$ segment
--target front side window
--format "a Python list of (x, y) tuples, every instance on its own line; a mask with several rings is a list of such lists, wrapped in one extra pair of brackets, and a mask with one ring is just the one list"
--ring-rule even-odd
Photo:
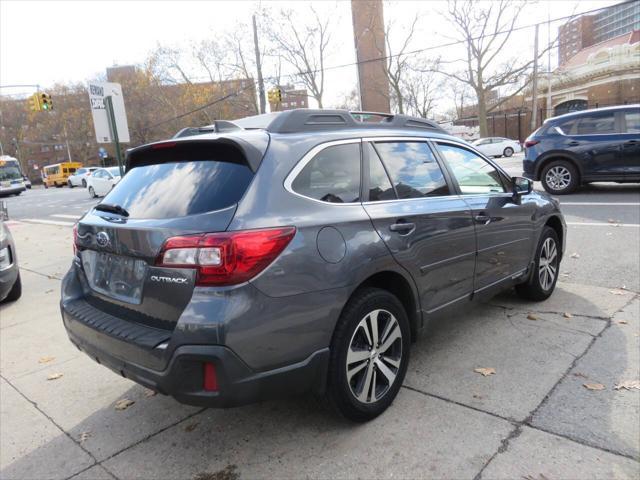
[(351, 203), (360, 201), (360, 143), (355, 143), (329, 146), (318, 153), (309, 161), (292, 182), (291, 187), (294, 192), (307, 197), (329, 203)]
[(375, 148), (383, 162), (394, 186), (399, 199), (416, 198), (449, 195), (449, 189), (443, 174), (428, 144), (424, 142), (383, 142), (375, 143)]
[(375, 201), (392, 200), (397, 198), (390, 180), (382, 164), (380, 159), (372, 145), (370, 143), (366, 143), (366, 147), (368, 152), (369, 164), (369, 201)]
[(438, 148), (450, 167), (458, 183), (462, 194), (472, 194), (501, 193), (505, 191), (500, 174), (492, 165), (482, 158), (467, 149), (449, 144), (439, 143)]

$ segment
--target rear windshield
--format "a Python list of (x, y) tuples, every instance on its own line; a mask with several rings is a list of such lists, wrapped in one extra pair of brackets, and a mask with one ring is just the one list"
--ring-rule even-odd
[[(242, 156), (231, 149), (182, 148), (145, 152), (136, 162), (134, 158), (123, 178), (104, 199), (103, 203), (121, 206), (129, 212), (130, 218), (147, 219), (158, 219), (182, 217), (222, 209), (237, 203), (245, 192), (253, 177), (253, 173), (243, 160)], [(153, 163), (154, 157), (159, 163)]]

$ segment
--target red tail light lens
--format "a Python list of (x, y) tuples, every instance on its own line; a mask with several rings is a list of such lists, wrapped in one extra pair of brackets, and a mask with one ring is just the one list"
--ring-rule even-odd
[(219, 390), (218, 389), (217, 374), (216, 369), (214, 364), (210, 362), (203, 363), (203, 389), (210, 392)]
[(541, 143), (537, 140), (526, 140), (524, 144), (525, 148), (529, 148), (539, 143)]
[(295, 234), (295, 227), (282, 227), (278, 228), (194, 235), (168, 238), (165, 243), (156, 261), (157, 266), (177, 268), (197, 268), (196, 286), (218, 286), (239, 284), (249, 280), (266, 268), (287, 246)]

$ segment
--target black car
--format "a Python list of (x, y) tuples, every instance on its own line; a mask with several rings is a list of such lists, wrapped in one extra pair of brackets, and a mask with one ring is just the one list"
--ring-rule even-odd
[(549, 119), (525, 141), (525, 157), (523, 161), (524, 175), (532, 180), (540, 181), (547, 192), (554, 194), (569, 194), (582, 184), (599, 181), (622, 183), (640, 182), (640, 104), (635, 104), (574, 112)]
[(309, 110), (301, 109), (243, 119), (183, 133), (168, 141), (141, 146), (128, 152), (125, 177), (78, 223), (74, 233), (75, 257), (62, 285), (61, 309), (70, 340), (93, 359), (130, 379), (189, 404), (226, 407), (302, 391), (322, 392), (344, 416), (360, 421), (375, 417), (387, 408), (397, 394), (408, 365), (411, 342), (434, 316), (451, 314), (453, 308), (515, 286), (519, 294), (535, 302), (550, 297), (556, 284), (566, 236), (565, 225), (558, 203), (547, 194), (533, 191), (530, 179), (509, 177), (501, 168), (465, 142), (447, 134), (434, 122), (402, 115), (382, 115), (379, 122), (361, 122), (360, 115), (341, 110)]

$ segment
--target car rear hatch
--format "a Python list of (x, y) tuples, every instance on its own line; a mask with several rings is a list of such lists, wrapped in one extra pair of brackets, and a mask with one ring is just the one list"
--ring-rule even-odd
[(78, 223), (75, 230), (76, 268), (83, 287), (84, 300), (94, 308), (119, 319), (169, 331), (174, 329), (180, 316), (190, 300), (195, 286), (197, 273), (193, 268), (166, 268), (157, 260), (168, 238), (191, 236), (207, 232), (224, 232), (232, 220), (238, 203), (250, 184), (268, 144), (268, 137), (265, 133), (251, 132), (256, 141), (250, 144), (243, 140), (213, 136), (209, 139), (189, 139), (152, 144), (128, 152), (126, 174), (108, 195)]

